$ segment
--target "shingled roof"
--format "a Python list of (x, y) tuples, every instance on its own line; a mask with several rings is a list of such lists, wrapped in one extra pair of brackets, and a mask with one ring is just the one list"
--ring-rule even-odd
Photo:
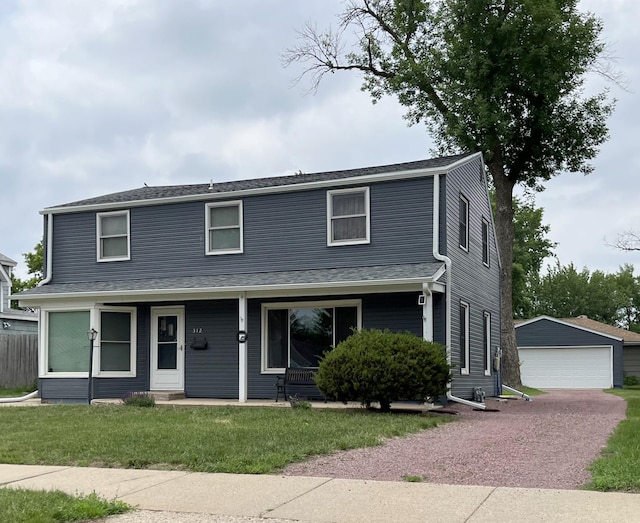
[(94, 205), (125, 203), (139, 201), (225, 193), (229, 193), (246, 190), (285, 186), (333, 180), (338, 180), (371, 175), (426, 169), (443, 168), (453, 164), (462, 159), (469, 156), (469, 152), (462, 154), (418, 161), (379, 166), (337, 171), (314, 173), (303, 173), (291, 175), (214, 183), (164, 186), (146, 186), (139, 188), (100, 196), (59, 205), (45, 209), (69, 208)]
[(585, 316), (577, 316), (579, 317), (563, 318), (562, 321), (587, 329), (622, 338), (625, 344), (640, 344), (640, 334), (624, 329), (620, 328), (594, 320)]

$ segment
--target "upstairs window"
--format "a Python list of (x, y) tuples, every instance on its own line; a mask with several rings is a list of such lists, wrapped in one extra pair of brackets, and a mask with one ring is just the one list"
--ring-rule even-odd
[(468, 251), (469, 243), (468, 230), (469, 232), (469, 202), (464, 196), (460, 195), (459, 204), (459, 245), (463, 250)]
[(242, 202), (238, 201), (234, 202), (230, 202), (206, 204), (206, 225), (207, 229), (206, 254), (222, 254), (239, 253), (243, 252), (243, 215)]
[(489, 224), (487, 220), (483, 218), (482, 223), (482, 261), (485, 266), (489, 267)]
[(369, 187), (355, 189), (335, 190), (327, 192), (327, 242), (328, 246), (341, 245), (365, 244), (370, 242)]
[(130, 259), (130, 234), (129, 211), (116, 211), (116, 212), (97, 213), (97, 261), (118, 261)]

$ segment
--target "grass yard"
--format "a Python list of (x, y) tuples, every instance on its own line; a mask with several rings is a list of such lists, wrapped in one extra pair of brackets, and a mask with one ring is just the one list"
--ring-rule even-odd
[(0, 387), (0, 397), (10, 397), (8, 398), (16, 397), (20, 397), (33, 392), (36, 388), (28, 386), (30, 387), (6, 388)]
[(601, 457), (589, 466), (592, 473), (592, 482), (585, 487), (592, 490), (640, 492), (640, 386), (611, 390), (610, 392), (624, 398), (627, 402), (627, 419), (620, 423), (609, 440), (608, 444)]
[(71, 496), (59, 491), (35, 491), (7, 488), (0, 488), (0, 521), (15, 523), (50, 523), (84, 521), (101, 518), (126, 512), (132, 509), (127, 504), (117, 501), (106, 501), (93, 494), (86, 496)]
[(190, 470), (199, 472), (269, 473), (278, 471), (289, 463), (303, 460), (313, 455), (330, 453), (336, 450), (378, 445), (386, 438), (413, 433), (448, 421), (446, 417), (399, 413), (384, 414), (363, 410), (346, 410), (228, 407), (179, 407), (163, 406), (144, 408), (115, 405), (88, 406), (84, 405), (54, 405), (40, 408), (0, 408), (0, 459), (2, 463)]

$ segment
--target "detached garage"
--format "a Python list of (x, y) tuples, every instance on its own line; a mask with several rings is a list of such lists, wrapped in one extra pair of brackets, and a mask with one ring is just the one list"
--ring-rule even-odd
[(537, 388), (573, 388), (577, 389), (592, 388), (600, 389), (623, 386), (623, 338), (587, 328), (578, 324), (585, 318), (570, 318), (562, 320), (544, 316), (516, 323), (516, 335), (521, 365), (522, 384)]

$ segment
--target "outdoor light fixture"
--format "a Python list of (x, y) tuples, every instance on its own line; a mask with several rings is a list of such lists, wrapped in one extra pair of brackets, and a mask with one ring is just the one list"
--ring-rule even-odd
[(3, 329), (7, 329), (11, 327), (11, 324), (9, 322), (3, 321), (2, 324)]
[(88, 383), (88, 404), (90, 405), (92, 400), (93, 392), (92, 371), (93, 365), (93, 361), (94, 341), (96, 340), (98, 333), (93, 327), (87, 332), (87, 336), (90, 342), (89, 360)]

